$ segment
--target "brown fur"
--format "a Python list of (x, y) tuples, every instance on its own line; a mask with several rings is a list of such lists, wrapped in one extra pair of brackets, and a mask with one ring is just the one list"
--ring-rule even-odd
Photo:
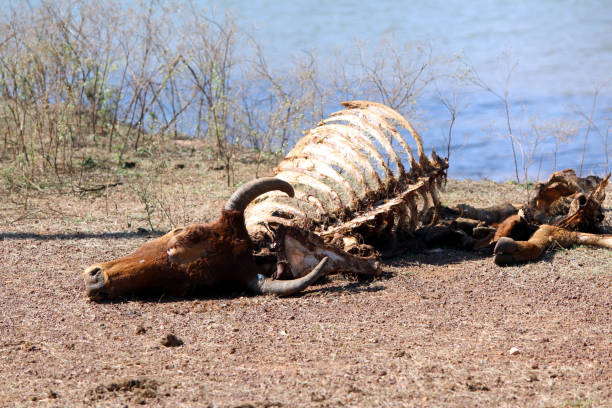
[[(497, 243), (494, 250), (495, 256), (495, 262), (500, 265), (537, 259), (546, 249), (555, 244), (565, 248), (578, 244), (583, 244), (604, 247), (609, 247), (609, 243), (612, 238), (601, 235), (589, 234), (585, 232), (597, 230), (604, 217), (601, 204), (605, 198), (604, 190), (608, 183), (610, 174), (603, 180), (599, 178), (591, 177), (583, 179), (577, 178), (572, 170), (564, 170), (553, 174), (548, 183), (539, 185), (537, 194), (530, 206), (522, 209), (519, 213), (508, 218), (499, 225), (492, 241)], [(527, 224), (541, 224), (535, 233), (526, 241), (516, 241), (510, 238), (518, 226)], [(564, 211), (566, 216), (557, 216)], [(585, 189), (589, 194), (584, 193)]]
[(595, 186), (591, 186), (591, 179), (587, 178), (583, 179), (578, 178), (573, 169), (567, 169), (552, 174), (546, 183), (538, 183), (536, 186), (536, 195), (530, 204), (532, 207), (537, 208), (544, 212), (548, 211), (549, 207), (556, 201), (561, 198), (573, 195), (574, 193), (583, 192), (587, 187), (590, 191), (602, 180), (598, 178)]
[(192, 225), (174, 230), (156, 239), (145, 244), (132, 253), (119, 259), (91, 266), (84, 274), (85, 281), (96, 268), (100, 269), (106, 285), (103, 294), (95, 294), (113, 297), (148, 290), (163, 290), (172, 294), (183, 295), (190, 290), (198, 287), (230, 283), (245, 286), (258, 275), (259, 270), (251, 254), (252, 244), (244, 225), (244, 217), (240, 211), (223, 211), (220, 217), (215, 223)]
[(540, 257), (542, 253), (552, 245), (557, 245), (561, 247), (566, 248), (579, 244), (589, 245), (606, 248), (612, 248), (612, 236), (601, 235), (572, 231), (560, 227), (549, 225), (542, 225), (538, 229), (527, 241), (515, 241), (510, 238), (504, 237), (500, 239), (497, 243), (494, 251), (495, 255), (495, 262), (499, 265), (504, 265), (517, 262), (522, 262), (534, 260)]
[[(174, 230), (163, 236), (145, 244), (131, 254), (114, 261), (93, 265), (85, 271), (84, 278), (91, 298), (112, 297), (148, 290), (160, 290), (180, 296), (198, 287), (225, 284), (248, 287), (263, 270), (255, 262), (253, 254), (254, 246), (246, 229), (243, 211), (223, 211), (217, 222), (192, 225)], [(594, 180), (578, 179), (572, 171), (554, 173), (548, 183), (539, 185), (537, 197), (527, 206), (497, 224), (498, 220), (516, 207), (510, 204), (478, 210), (468, 206), (449, 211), (454, 214), (479, 216), (480, 221), (458, 218), (445, 228), (462, 234), (451, 234), (452, 238), (460, 237), (463, 246), (477, 247), (487, 241), (495, 243), (495, 261), (498, 265), (537, 259), (553, 243), (566, 247), (580, 243), (612, 248), (612, 238), (574, 231), (589, 231), (595, 229), (603, 219), (601, 203), (605, 197), (604, 189), (608, 182), (610, 175), (593, 189)], [(277, 275), (282, 275), (289, 264), (301, 265), (300, 271), (290, 271), (298, 277), (308, 272), (319, 260), (315, 253), (321, 252), (330, 259), (334, 270), (362, 271), (369, 275), (376, 275), (379, 265), (371, 258), (359, 258), (325, 245), (322, 239), (317, 236), (319, 242), (302, 231), (292, 231), (293, 241), (283, 240), (287, 257), (292, 258), (293, 262), (285, 262), (277, 256)], [(437, 240), (448, 235), (432, 229), (429, 235)], [(378, 228), (385, 228), (392, 222), (374, 222)], [(568, 208), (565, 217), (556, 216), (560, 209)], [(492, 239), (480, 239), (482, 231), (492, 235)], [(531, 237), (527, 236), (539, 223), (543, 223)], [(492, 222), (495, 230), (484, 228)], [(472, 237), (465, 231), (472, 229)], [(583, 186), (592, 190), (585, 193)], [(299, 248), (288, 248), (295, 243)]]
[[(554, 244), (564, 247), (580, 244), (609, 248), (612, 236), (591, 234), (587, 232), (597, 232), (604, 218), (602, 204), (605, 198), (605, 188), (609, 182), (610, 174), (604, 179), (594, 176), (583, 178), (576, 177), (575, 172), (570, 169), (552, 174), (547, 183), (539, 183), (536, 190), (536, 196), (525, 206), (517, 206), (513, 204), (504, 204), (480, 209), (465, 205), (460, 205), (455, 208), (443, 208), (441, 214), (448, 218), (429, 231), (426, 241), (428, 245), (446, 243), (451, 236), (455, 247), (480, 249), (494, 245), (495, 261), (499, 264), (505, 264), (535, 260), (549, 247)], [(459, 229), (473, 239), (471, 245), (466, 245), (466, 237), (456, 234)], [(467, 223), (464, 217), (472, 220)], [(482, 233), (489, 234), (483, 237)]]

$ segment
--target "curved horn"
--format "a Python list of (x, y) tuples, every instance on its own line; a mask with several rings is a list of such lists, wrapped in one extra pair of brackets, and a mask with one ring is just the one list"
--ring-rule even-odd
[(249, 286), (255, 293), (262, 294), (273, 294), (281, 296), (287, 296), (302, 290), (317, 280), (323, 273), (324, 266), (328, 260), (328, 257), (324, 257), (312, 271), (305, 276), (297, 279), (289, 280), (273, 280), (259, 275), (251, 282)]
[(234, 192), (225, 205), (224, 209), (227, 211), (239, 211), (243, 212), (250, 202), (254, 200), (258, 196), (270, 191), (279, 190), (292, 197), (294, 196), (294, 190), (292, 186), (285, 181), (272, 177), (265, 178), (260, 178), (247, 183)]

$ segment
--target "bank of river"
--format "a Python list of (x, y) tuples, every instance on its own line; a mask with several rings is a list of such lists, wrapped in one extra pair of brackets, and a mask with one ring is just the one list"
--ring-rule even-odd
[[(499, 0), (465, 2), (458, 0), (411, 1), (383, 0), (376, 2), (328, 1), (286, 2), (267, 0), (209, 0), (198, 4), (215, 9), (220, 14), (228, 9), (235, 15), (240, 25), (253, 32), (273, 67), (282, 67), (295, 55), (303, 51), (314, 51), (322, 58), (331, 58), (334, 53), (358, 41), (374, 44), (392, 36), (397, 43), (424, 41), (431, 43), (435, 54), (450, 56), (457, 53), (465, 53), (486, 81), (502, 92), (506, 68), (499, 55), (509, 51), (512, 61), (518, 62), (509, 87), (515, 133), (519, 135), (529, 127), (529, 118), (536, 115), (541, 122), (556, 121), (572, 122), (580, 119), (576, 109), (590, 114), (594, 89), (600, 88), (594, 122), (604, 136), (612, 116), (612, 87), (601, 86), (612, 78), (612, 2), (604, 0), (584, 2), (567, 0), (519, 1), (510, 2)], [(498, 180), (511, 178), (515, 172), (509, 141), (502, 136), (506, 133), (503, 104), (485, 92), (471, 92), (465, 96), (470, 105), (459, 117), (455, 125), (451, 176), (462, 178), (490, 178)], [(422, 132), (429, 144), (443, 151), (448, 115), (436, 99), (425, 96), (419, 101), (423, 117)], [(602, 136), (596, 131), (591, 130), (587, 144), (584, 166), (584, 173), (602, 173), (606, 167)], [(579, 167), (586, 129), (583, 125), (581, 132), (559, 147), (557, 168)], [(554, 141), (550, 140), (542, 146), (541, 174), (548, 174), (553, 168)], [(531, 173), (535, 177), (540, 166), (540, 154), (535, 158)]]

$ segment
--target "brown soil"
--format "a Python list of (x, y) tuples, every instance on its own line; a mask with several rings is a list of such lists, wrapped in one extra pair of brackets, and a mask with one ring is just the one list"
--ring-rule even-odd
[[(581, 247), (548, 252), (540, 262), (503, 268), (476, 254), (450, 250), (404, 255), (385, 264), (383, 277), (367, 283), (336, 275), (299, 295), (287, 298), (254, 297), (241, 293), (211, 293), (191, 299), (134, 299), (102, 304), (87, 301), (80, 273), (86, 265), (124, 255), (150, 238), (143, 202), (136, 197), (140, 187), (127, 183), (101, 191), (82, 194), (42, 194), (30, 198), (27, 209), (11, 194), (0, 202), (0, 406), (196, 406), (200, 407), (387, 406), (473, 406), (612, 407), (612, 251)], [(232, 189), (223, 186), (223, 172), (184, 162), (184, 170), (170, 162), (159, 184), (150, 184), (149, 199), (163, 198), (174, 203), (165, 210), (158, 205), (150, 221), (162, 231), (177, 223), (214, 219)], [(448, 205), (464, 202), (483, 206), (509, 199), (525, 201), (525, 192), (516, 186), (487, 182), (451, 181), (441, 199)], [(246, 164), (236, 175), (237, 181), (252, 178), (253, 166)]]

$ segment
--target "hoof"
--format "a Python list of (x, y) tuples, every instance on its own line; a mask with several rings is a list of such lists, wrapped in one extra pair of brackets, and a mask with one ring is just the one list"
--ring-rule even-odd
[(498, 241), (494, 249), (494, 255), (503, 254), (511, 254), (517, 251), (518, 246), (514, 240), (510, 238), (506, 237), (501, 237)]
[(494, 249), (495, 258), (494, 259), (495, 263), (500, 266), (504, 266), (516, 262), (513, 255), (518, 249), (518, 245), (513, 239), (506, 237), (501, 237), (498, 241)]

